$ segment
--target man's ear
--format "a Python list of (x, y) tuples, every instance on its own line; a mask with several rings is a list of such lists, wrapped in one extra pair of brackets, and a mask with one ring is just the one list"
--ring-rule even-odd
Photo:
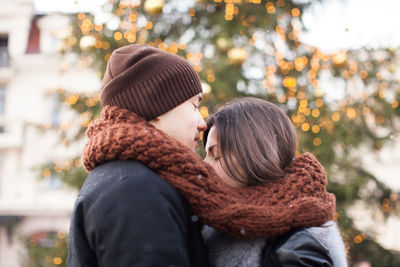
[(161, 116), (159, 116), (155, 118), (150, 121), (150, 122), (155, 121), (159, 121), (161, 118)]

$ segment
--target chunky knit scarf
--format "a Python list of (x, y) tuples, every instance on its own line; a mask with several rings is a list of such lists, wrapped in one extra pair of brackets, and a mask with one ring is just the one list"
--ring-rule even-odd
[(104, 162), (118, 159), (138, 161), (146, 165), (175, 187), (189, 203), (193, 211), (204, 223), (238, 238), (273, 237), (293, 229), (320, 225), (333, 218), (335, 211), (335, 196), (326, 191), (327, 180), (323, 168), (312, 154), (306, 153), (295, 159), (286, 169), (286, 176), (278, 181), (262, 186), (249, 186), (238, 189), (229, 187), (220, 179), (212, 167), (203, 161), (200, 156), (132, 112), (113, 106), (105, 106), (102, 111), (101, 118), (92, 122), (89, 126), (86, 133), (89, 139), (84, 149), (82, 158), (85, 168), (88, 172)]

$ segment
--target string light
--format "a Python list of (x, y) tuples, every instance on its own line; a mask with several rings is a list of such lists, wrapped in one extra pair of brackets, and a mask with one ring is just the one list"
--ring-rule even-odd
[(30, 239), (29, 242), (29, 246), (32, 247), (36, 247), (37, 245), (37, 241), (34, 239)]
[(294, 17), (299, 17), (300, 15), (300, 10), (297, 8), (293, 8), (291, 11), (291, 15)]
[(286, 96), (284, 95), (279, 95), (278, 98), (278, 102), (282, 103), (286, 102)]
[(368, 75), (368, 72), (365, 70), (361, 70), (360, 73), (360, 75), (362, 79), (366, 79)]
[(213, 72), (211, 71), (207, 71), (207, 81), (211, 83), (213, 83), (215, 80), (215, 76)]
[(86, 16), (85, 15), (84, 13), (79, 13), (77, 16), (78, 19), (80, 20), (84, 20)]
[(206, 106), (202, 106), (199, 111), (203, 119), (204, 119), (209, 115), (208, 108)]
[(305, 99), (304, 99), (300, 101), (300, 107), (304, 108), (308, 106), (308, 101)]
[(318, 137), (317, 137), (313, 139), (313, 144), (316, 146), (318, 146), (322, 144), (322, 140)]
[(317, 107), (320, 108), (322, 107), (324, 103), (322, 99), (317, 99), (315, 103), (316, 103)]
[(320, 127), (317, 125), (313, 125), (312, 128), (312, 132), (315, 133), (319, 133), (320, 131)]
[(74, 162), (74, 164), (75, 168), (79, 168), (83, 165), (82, 164), (80, 160), (81, 159), (76, 159)]
[(351, 63), (350, 61), (349, 68), (349, 72), (354, 75), (355, 74), (357, 73), (358, 67), (358, 63), (354, 61), (352, 61)]
[(95, 25), (94, 27), (97, 32), (98, 30), (98, 32), (102, 31), (103, 27), (103, 25)]
[(273, 14), (277, 11), (276, 10), (273, 3), (271, 2), (267, 2), (265, 6), (267, 10), (267, 13), (272, 14)]
[(129, 16), (129, 21), (132, 22), (136, 22), (137, 18), (137, 15), (135, 13), (131, 13)]
[(332, 113), (331, 117), (334, 122), (336, 122), (340, 120), (340, 114), (337, 112), (333, 112), (335, 113)]
[(118, 8), (115, 13), (116, 13), (117, 16), (123, 16), (124, 14), (124, 9), (122, 8)]
[(383, 124), (385, 120), (383, 116), (380, 115), (376, 117), (376, 120), (378, 124)]
[(60, 265), (62, 263), (62, 259), (59, 257), (55, 257), (53, 261), (55, 263), (53, 264)]
[(319, 117), (320, 113), (321, 112), (317, 109), (316, 109), (312, 110), (312, 111), (311, 115), (315, 118)]
[(356, 235), (354, 238), (354, 243), (359, 244), (363, 241), (363, 237), (362, 239), (361, 235)]
[(153, 27), (153, 23), (150, 21), (148, 21), (145, 26), (145, 29), (148, 30), (152, 29)]
[(301, 57), (299, 57), (295, 59), (295, 69), (300, 72), (301, 71), (305, 68), (308, 62), (308, 61), (307, 57), (303, 56)]
[(357, 114), (354, 108), (349, 107), (349, 108), (346, 109), (346, 111), (347, 117), (351, 119), (355, 118)]
[(73, 105), (76, 104), (79, 98), (79, 95), (77, 94), (73, 94), (66, 99), (66, 100), (69, 105)]
[(114, 33), (114, 39), (118, 41), (122, 39), (122, 35), (123, 36), (121, 32), (118, 31)]
[(102, 45), (102, 49), (104, 50), (108, 50), (110, 48), (110, 44), (107, 42), (103, 42)]
[(44, 169), (42, 174), (44, 178), (46, 178), (50, 177), (51, 173), (52, 172), (48, 169)]
[(103, 46), (103, 42), (101, 40), (97, 40), (95, 44), (95, 48), (98, 49), (102, 48)]
[(95, 101), (96, 100), (92, 98), (88, 98), (85, 103), (87, 103), (85, 104), (89, 107), (92, 107), (96, 105), (98, 103)]
[(283, 86), (288, 88), (293, 87), (295, 87), (297, 84), (297, 82), (295, 78), (290, 76), (285, 76), (285, 77), (282, 82), (282, 84)]
[(234, 9), (235, 7), (233, 3), (227, 3), (225, 9), (225, 20), (229, 20), (228, 21), (233, 19)]
[(306, 132), (307, 131), (310, 129), (310, 125), (307, 123), (303, 123), (301, 127), (302, 130)]
[(188, 14), (192, 17), (195, 16), (195, 12), (196, 14), (195, 9), (191, 8), (188, 10)]

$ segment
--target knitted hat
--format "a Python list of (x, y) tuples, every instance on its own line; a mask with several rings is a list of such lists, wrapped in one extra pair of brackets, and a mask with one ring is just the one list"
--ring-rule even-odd
[(163, 114), (189, 99), (202, 91), (200, 80), (198, 75), (191, 65), (186, 61), (180, 57), (146, 45), (138, 45), (134, 44), (119, 48), (114, 50), (109, 60), (103, 80), (100, 102), (103, 106), (110, 105), (126, 109), (133, 112), (149, 121)]

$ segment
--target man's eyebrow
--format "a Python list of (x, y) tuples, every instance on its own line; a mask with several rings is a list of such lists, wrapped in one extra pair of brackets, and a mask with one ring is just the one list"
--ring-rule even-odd
[(199, 104), (202, 100), (202, 95), (198, 95), (198, 102)]

